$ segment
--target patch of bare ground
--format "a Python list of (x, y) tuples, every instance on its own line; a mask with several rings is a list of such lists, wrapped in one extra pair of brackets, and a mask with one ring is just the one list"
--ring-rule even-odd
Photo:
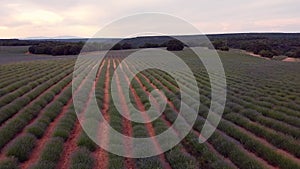
[[(211, 151), (215, 153), (220, 159), (222, 159), (235, 168), (239, 168), (235, 166), (235, 164), (231, 162), (229, 158), (226, 158), (219, 153), (219, 152), (215, 150), (213, 146), (207, 142), (205, 144), (209, 147)], [(168, 126), (169, 127), (173, 126), (171, 125), (173, 124), (169, 121), (167, 119), (165, 116), (166, 115), (162, 115), (163, 118), (162, 119)], [(167, 100), (167, 104), (174, 110), (178, 113), (178, 111), (175, 107), (173, 103), (169, 100)], [(147, 77), (142, 74), (142, 75), (151, 86), (155, 89), (157, 89), (157, 87), (152, 83), (150, 81)], [(199, 137), (201, 137), (200, 133), (198, 131), (194, 130), (192, 131)], [(189, 154), (186, 149), (182, 147), (182, 149), (181, 150), (186, 153)], [(179, 135), (177, 131), (175, 131), (177, 135)]]
[[(26, 107), (30, 106), (36, 101), (40, 99), (44, 94), (50, 92), (48, 91), (54, 90), (52, 89), (56, 86), (54, 85), (62, 81), (63, 80), (67, 79), (70, 74), (68, 74), (59, 81), (54, 84), (50, 87), (48, 88), (37, 96), (37, 97), (32, 100), (20, 110), (18, 112), (8, 119), (3, 123), (0, 126), (0, 128), (7, 124), (7, 122), (11, 119), (12, 119), (22, 112)], [(59, 95), (54, 96), (56, 97)], [(53, 98), (52, 101), (54, 100)], [(48, 104), (49, 105), (51, 102)]]
[[(277, 153), (282, 155), (283, 156), (287, 157), (299, 165), (300, 165), (300, 159), (294, 156), (288, 152), (284, 150), (278, 148), (272, 145), (266, 140), (263, 138), (257, 136), (251, 132), (242, 127), (235, 125), (239, 130), (256, 140), (263, 144), (265, 146), (270, 148), (271, 149), (275, 150)], [(228, 121), (229, 122), (233, 124), (232, 122)]]
[[(109, 74), (110, 66), (110, 60), (108, 60), (107, 67), (106, 66), (105, 82), (103, 102), (103, 107), (101, 111), (102, 114), (105, 120), (109, 123), (110, 119), (108, 112), (109, 108), (110, 100), (109, 89), (110, 91), (110, 72)], [(98, 148), (94, 153), (94, 154), (96, 158), (96, 162), (95, 169), (104, 169), (108, 168), (108, 163), (109, 161), (108, 154), (105, 150), (100, 147), (98, 147)], [(109, 143), (109, 131), (107, 127), (101, 122), (99, 125), (98, 129), (99, 129), (97, 137), (98, 137), (99, 141), (101, 141), (101, 144), (105, 144), (108, 145)]]
[[(131, 136), (133, 135), (133, 131), (131, 123), (129, 120), (123, 117), (122, 119), (123, 133), (123, 134), (127, 136)], [(127, 104), (125, 98), (123, 94), (120, 94), (120, 101), (122, 108), (123, 114), (124, 112), (125, 116), (129, 117), (130, 115), (129, 108), (128, 110)], [(125, 168), (132, 169), (136, 168), (134, 162), (135, 161), (131, 158), (125, 158)], [(126, 152), (128, 156), (132, 154), (132, 143), (127, 141), (128, 140), (124, 140), (125, 152)], [(117, 74), (116, 78), (117, 88), (119, 93), (123, 93), (123, 91), (120, 84), (119, 76)], [(122, 66), (120, 63), (119, 65), (122, 70)], [(116, 65), (115, 63), (115, 59), (114, 61), (114, 65)]]
[[(83, 109), (79, 114), (79, 116), (76, 122), (73, 130), (70, 135), (70, 136), (66, 142), (64, 144), (64, 149), (62, 153), (60, 161), (57, 166), (57, 168), (64, 169), (69, 169), (70, 161), (70, 157), (72, 153), (78, 149), (77, 143), (77, 139), (82, 129), (81, 123), (85, 122), (84, 121), (84, 115), (87, 110), (88, 106), (89, 105), (92, 98), (94, 91), (95, 93), (95, 88), (100, 71), (101, 73), (102, 66), (100, 66), (99, 71), (98, 71), (96, 76), (96, 80), (95, 80), (91, 90), (89, 93), (88, 99), (85, 104)], [(85, 82), (86, 78), (85, 78), (78, 88), (80, 88)], [(91, 69), (95, 69), (97, 67), (95, 66)]]
[[(63, 87), (65, 88), (62, 88), (61, 92), (60, 92), (54, 96), (54, 97), (40, 112), (41, 115), (44, 110), (45, 112), (45, 109), (49, 106), (59, 97), (61, 93), (67, 89), (71, 84), (71, 82), (69, 83), (65, 86)], [(10, 140), (2, 149), (0, 155), (0, 160), (4, 159), (5, 157), (5, 153), (3, 152), (6, 148), (14, 139)], [(22, 131), (17, 134), (16, 134), (14, 138), (16, 138), (25, 133), (26, 126)], [(27, 126), (31, 124), (37, 119), (39, 118), (37, 117), (33, 119), (28, 123), (28, 125)], [(43, 93), (47, 93), (45, 90)], [(50, 87), (49, 89), (46, 91), (49, 91)]]
[[(240, 148), (242, 150), (247, 154), (255, 159), (265, 166), (265, 167), (270, 169), (274, 169), (275, 167), (268, 164), (268, 162), (263, 159), (260, 158), (255, 155), (255, 154), (244, 149), (242, 145), (236, 140), (230, 137), (224, 133), (220, 131), (217, 131), (225, 137), (228, 138), (237, 144)], [(212, 145), (207, 142), (206, 143), (207, 145), (211, 150), (213, 152), (217, 155), (222, 159), (227, 162), (233, 166), (235, 166), (237, 168), (233, 162), (228, 158), (226, 158), (219, 153)], [(167, 100), (168, 105), (178, 113), (178, 111), (174, 105), (171, 101)], [(158, 88), (143, 74), (141, 74), (146, 80), (149, 83), (155, 88)], [(156, 82), (157, 82), (161, 84), (166, 90), (170, 91), (166, 86), (161, 83), (156, 79), (155, 78)], [(194, 130), (193, 131), (197, 136), (201, 137), (200, 133), (198, 131)], [(177, 86), (173, 85), (174, 88), (175, 86), (178, 90)]]
[(262, 58), (263, 59), (270, 60), (270, 58), (262, 57), (261, 55), (253, 53), (254, 52), (245, 51), (247, 50), (235, 49), (231, 49), (229, 50), (236, 53), (240, 53), (255, 57)]
[[(149, 117), (146, 113), (145, 108), (139, 97), (133, 87), (130, 85), (130, 90), (133, 95), (134, 100), (135, 100), (137, 107), (141, 112), (142, 118), (143, 116), (144, 121), (150, 121), (149, 118)], [(163, 166), (163, 168), (167, 169), (171, 169), (171, 167), (167, 160), (164, 154), (160, 154), (159, 157), (160, 161)], [(147, 130), (150, 137), (155, 137), (155, 131), (153, 126), (152, 123), (145, 123), (145, 126)], [(161, 148), (156, 139), (152, 139), (156, 150), (158, 152), (162, 152)], [(123, 73), (128, 84), (131, 84), (123, 69), (121, 68), (122, 73)]]
[[(58, 116), (57, 116), (53, 122), (51, 122), (47, 129), (46, 128), (45, 135), (40, 139), (39, 139), (35, 148), (31, 154), (28, 161), (26, 161), (20, 165), (21, 169), (25, 169), (32, 165), (33, 164), (38, 160), (41, 153), (44, 147), (44, 146), (48, 140), (49, 139), (50, 139), (54, 131), (54, 130), (58, 123), (61, 119), (67, 112), (70, 107), (73, 103), (73, 99), (71, 98), (70, 98), (67, 103), (62, 109), (62, 110)], [(85, 83), (86, 79), (84, 79), (80, 85), (78, 87), (74, 93), (75, 94), (77, 94), (80, 89), (81, 89), (83, 84)], [(70, 82), (68, 86), (71, 85), (71, 82)], [(33, 120), (32, 124), (34, 122)], [(54, 100), (56, 99), (55, 97)]]
[[(144, 92), (146, 92), (148, 96), (152, 97), (154, 102), (153, 102), (156, 109), (158, 112), (160, 109), (160, 107), (157, 101), (146, 88), (142, 83), (138, 77), (136, 76), (134, 76), (135, 79), (142, 88)], [(162, 114), (162, 118), (161, 118), (169, 128), (170, 127), (173, 125), (168, 121), (167, 121), (165, 116), (166, 115)], [(157, 89), (156, 86), (151, 83), (149, 79), (142, 75), (151, 86), (155, 89)], [(125, 61), (124, 63), (126, 66), (129, 72), (133, 75), (133, 72), (131, 71)], [(179, 133), (175, 130), (173, 128), (174, 135), (175, 133), (178, 137), (179, 135)], [(183, 148), (185, 147), (182, 147), (181, 151), (187, 153), (187, 151)], [(161, 94), (163, 93), (159, 93), (163, 99), (164, 96)], [(172, 103), (168, 101), (168, 104)]]
[(300, 58), (294, 58), (288, 57), (284, 59), (281, 61), (288, 62), (300, 62)]
[(22, 169), (26, 169), (33, 164), (38, 160), (44, 147), (44, 146), (46, 143), (51, 137), (53, 133), (55, 128), (62, 117), (66, 114), (68, 109), (71, 105), (73, 103), (71, 98), (69, 100), (66, 105), (65, 105), (60, 113), (53, 122), (51, 122), (47, 129), (46, 128), (45, 135), (40, 139), (39, 139), (35, 147), (35, 148), (31, 154), (28, 161), (26, 161), (20, 165), (20, 168)]

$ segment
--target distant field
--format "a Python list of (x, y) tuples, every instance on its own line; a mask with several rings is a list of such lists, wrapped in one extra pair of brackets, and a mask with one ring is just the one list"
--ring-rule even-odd
[[(42, 60), (57, 57), (49, 56), (35, 56), (23, 54), (26, 48), (6, 48), (0, 47), (0, 63), (10, 63), (16, 61), (43, 60), (41, 61), (25, 62), (0, 65), (0, 168), (43, 169), (67, 168), (74, 169), (119, 169), (123, 168), (152, 169), (160, 168), (189, 169), (203, 168), (208, 169), (227, 169), (231, 168), (252, 169), (267, 168), (300, 169), (300, 63), (284, 62), (258, 58), (241, 53), (219, 52), (225, 71), (227, 79), (227, 99), (225, 111), (217, 130), (208, 141), (203, 144), (198, 144), (198, 138), (210, 106), (210, 88), (209, 79), (205, 69), (200, 63), (190, 56), (190, 52), (186, 50), (177, 53), (180, 57), (184, 58), (193, 70), (199, 87), (201, 104), (198, 114), (198, 118), (190, 134), (179, 144), (171, 150), (161, 155), (144, 159), (123, 158), (109, 153), (100, 148), (91, 141), (81, 127), (75, 113), (72, 98), (72, 74), (74, 67), (75, 59)], [(180, 101), (178, 95), (179, 89), (173, 78), (159, 70), (149, 70), (139, 73), (131, 83), (130, 93), (134, 104), (141, 110), (149, 105), (148, 94), (154, 89), (159, 89), (163, 91), (168, 99), (168, 105), (162, 116), (153, 122), (148, 124), (132, 123), (119, 114), (111, 100), (110, 87), (111, 78), (116, 68), (124, 57), (125, 51), (114, 51), (104, 59), (99, 68), (94, 66), (93, 60), (88, 60), (76, 70), (81, 73), (76, 77), (82, 82), (74, 92), (86, 86), (86, 79), (92, 69), (99, 69), (95, 83), (95, 92), (99, 108), (112, 127), (121, 133), (136, 137), (148, 137), (166, 130), (176, 119)], [(93, 91), (91, 87), (89, 95), (83, 96), (84, 104), (81, 113), (82, 120), (91, 115), (91, 110), (87, 108), (90, 103), (90, 97)], [(131, 63), (127, 63), (122, 67), (123, 73), (116, 76), (126, 78), (137, 64), (144, 64), (138, 61)], [(100, 126), (96, 132), (111, 146), (109, 133), (101, 132), (106, 129)], [(194, 107), (193, 89), (189, 89), (188, 93), (192, 99), (184, 104)], [(120, 94), (120, 102), (125, 108), (127, 105), (122, 99), (124, 91), (114, 91)], [(188, 82), (191, 76), (184, 74), (179, 75)]]
[(28, 46), (0, 46), (0, 64), (4, 64), (11, 63), (28, 61), (43, 60), (48, 60), (70, 58), (74, 58), (77, 56), (57, 56), (41, 55), (37, 55), (27, 54), (28, 50)]

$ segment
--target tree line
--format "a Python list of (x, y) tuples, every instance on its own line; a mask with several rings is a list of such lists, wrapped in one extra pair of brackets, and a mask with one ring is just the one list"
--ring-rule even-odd
[(14, 39), (0, 39), (0, 46), (25, 46), (36, 45), (40, 43), (41, 41), (24, 40)]
[(155, 43), (149, 43), (147, 42), (142, 45), (138, 46), (140, 47), (135, 47), (129, 43), (126, 42), (122, 44), (123, 43), (118, 43), (111, 48), (113, 50), (124, 50), (128, 49), (143, 48), (155, 48), (166, 47), (167, 50), (172, 51), (178, 51), (183, 50), (183, 49), (185, 45), (180, 41), (176, 39), (172, 39), (162, 43), (161, 44)]
[(216, 49), (225, 49), (232, 48), (245, 50), (253, 53), (258, 54), (264, 57), (272, 58), (274, 56), (284, 55), (289, 57), (300, 58), (300, 34), (233, 34), (225, 35), (218, 35), (209, 37), (213, 44)]
[[(121, 50), (143, 48), (154, 48), (165, 47), (169, 50), (182, 50), (186, 46), (172, 37), (164, 36), (155, 36), (151, 37), (143, 37), (131, 38), (122, 40), (114, 45), (105, 43), (95, 42), (90, 43), (84, 46), (85, 41), (81, 39), (77, 41), (49, 40), (29, 40), (7, 39), (0, 40), (0, 46), (29, 46), (29, 52), (35, 54), (64, 55), (78, 55), (84, 47), (84, 51), (109, 50)], [(284, 55), (289, 57), (300, 58), (300, 34), (270, 33), (243, 33), (239, 34), (230, 34), (208, 35), (206, 36), (212, 41), (212, 45), (205, 46), (210, 48), (214, 47), (216, 49), (226, 51), (230, 48), (245, 50), (266, 57), (270, 58), (274, 56)], [(186, 41), (193, 41), (198, 35), (193, 36), (186, 36)]]
[(82, 46), (83, 48), (84, 43), (80, 42), (76, 43), (56, 42), (45, 42), (34, 45), (33, 45), (29, 47), (28, 51), (33, 54), (44, 54), (56, 56), (57, 55), (77, 55), (81, 52)]
[[(84, 46), (84, 42), (41, 42), (43, 43), (36, 44), (29, 47), (28, 51), (33, 54), (44, 54), (56, 56), (57, 55), (78, 55), (82, 50)], [(137, 48), (133, 46), (129, 43), (125, 42), (120, 41), (122, 42), (117, 43), (113, 46), (107, 44), (91, 43), (86, 45), (83, 51), (88, 52), (88, 51), (107, 50), (122, 50), (133, 49)], [(184, 48), (184, 44), (177, 40), (171, 40), (166, 43), (158, 44), (150, 43), (146, 43), (138, 48), (150, 48), (165, 47), (168, 49), (166, 50), (175, 51), (181, 50)]]

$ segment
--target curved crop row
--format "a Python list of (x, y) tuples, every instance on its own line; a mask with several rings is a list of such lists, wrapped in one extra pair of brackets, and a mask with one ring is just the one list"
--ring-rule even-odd
[[(246, 156), (248, 155), (244, 156), (246, 155), (241, 155), (244, 153), (241, 151), (237, 152), (236, 153), (240, 154), (241, 157), (245, 157), (245, 159), (244, 158), (245, 161), (244, 160), (242, 164), (241, 161), (233, 159), (233, 157), (231, 157), (231, 161), (232, 159), (236, 165), (240, 166), (244, 166), (244, 163), (249, 160), (246, 160), (248, 158), (250, 158)], [(258, 166), (262, 164), (259, 164), (257, 163)], [(217, 149), (218, 151), (220, 150), (218, 149)], [(221, 153), (221, 154), (225, 155), (222, 153)], [(230, 143), (233, 144), (235, 143)], [(199, 128), (198, 126), (197, 128)], [(253, 163), (252, 161), (251, 163)], [(197, 122), (196, 123), (197, 125)]]
[[(61, 67), (53, 66), (50, 65), (49, 67), (47, 64), (48, 67), (36, 69), (31, 75), (29, 72), (24, 72), (24, 75), (21, 76), (20, 79), (16, 78), (14, 78), (18, 80), (15, 82), (9, 82), (9, 85), (7, 85), (3, 88), (0, 91), (1, 101), (4, 96), (5, 95), (9, 93), (10, 96), (12, 94), (10, 93), (15, 93), (17, 92), (21, 94), (26, 93), (26, 92), (31, 89), (25, 90), (28, 89), (24, 87), (30, 87), (32, 90), (37, 85), (43, 83), (44, 77), (51, 73), (48, 72), (52, 72), (56, 70), (61, 69)], [(63, 68), (68, 66), (70, 64), (68, 63), (60, 66), (64, 67)]]
[(59, 93), (60, 89), (59, 87), (57, 88), (53, 86), (57, 86), (58, 83), (69, 83), (72, 79), (71, 75), (67, 75), (63, 73), (63, 74), (56, 75), (56, 77), (49, 80), (48, 83), (45, 83), (37, 89), (29, 93), (34, 97), (29, 96), (24, 98), (21, 98), (12, 103), (8, 106), (0, 110), (1, 117), (0, 120), (2, 126), (5, 125), (7, 120), (19, 112), (22, 111), (22, 112), (26, 110), (27, 109), (22, 106), (28, 105), (26, 106), (28, 107), (32, 106), (33, 103), (37, 103), (37, 105), (45, 105), (45, 103), (39, 98), (44, 96), (45, 100), (43, 101), (50, 102), (53, 98), (55, 93)]

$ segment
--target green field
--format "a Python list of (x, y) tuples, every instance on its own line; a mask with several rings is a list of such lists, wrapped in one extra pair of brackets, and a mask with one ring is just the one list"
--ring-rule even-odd
[[(43, 169), (68, 168), (73, 169), (95, 169), (102, 168), (119, 169), (123, 168), (154, 169), (158, 168), (191, 169), (201, 168), (210, 169), (240, 168), (245, 169), (272, 168), (293, 169), (300, 168), (300, 62), (285, 62), (273, 60), (267, 60), (236, 52), (219, 52), (225, 71), (227, 83), (227, 98), (225, 110), (217, 129), (207, 142), (199, 145), (198, 138), (210, 107), (211, 89), (207, 72), (198, 60), (192, 57), (189, 50), (175, 52), (192, 68), (198, 84), (201, 104), (198, 113), (198, 117), (192, 131), (177, 146), (161, 155), (147, 158), (125, 158), (110, 153), (102, 149), (89, 139), (81, 127), (75, 112), (72, 99), (72, 80), (75, 62), (75, 58), (34, 61), (34, 56), (31, 62), (14, 63), (1, 61), (0, 74), (0, 169), (12, 169), (16, 168)], [(112, 127), (121, 133), (134, 137), (148, 137), (165, 131), (176, 119), (180, 101), (178, 85), (170, 75), (155, 69), (147, 70), (140, 73), (131, 82), (130, 94), (132, 103), (140, 109), (149, 107), (148, 95), (154, 89), (158, 89), (164, 92), (169, 102), (162, 116), (151, 123), (144, 124), (131, 122), (119, 114), (111, 99), (110, 86), (111, 78), (120, 62), (125, 56), (126, 52), (122, 51), (113, 51), (100, 64), (95, 81), (95, 91), (91, 87), (85, 86), (87, 78), (96, 63), (92, 60), (87, 59), (75, 71), (79, 72), (75, 78), (82, 82), (75, 87), (75, 92), (85, 87), (92, 93), (95, 92), (98, 106)], [(80, 113), (83, 121), (86, 117), (93, 116), (93, 110), (89, 108), (91, 95), (82, 95), (83, 106)], [(137, 60), (122, 66), (124, 73), (116, 76), (125, 78), (134, 69), (134, 65), (145, 64)], [(94, 129), (108, 145), (113, 146), (109, 133), (100, 132), (107, 129), (101, 127)], [(192, 99), (184, 104), (194, 108), (193, 88), (187, 90)], [(126, 102), (122, 102), (123, 91), (117, 91), (120, 96), (119, 103), (126, 107)], [(192, 77), (183, 73), (181, 77), (188, 82)], [(1, 57), (5, 57), (5, 52), (1, 52)]]

